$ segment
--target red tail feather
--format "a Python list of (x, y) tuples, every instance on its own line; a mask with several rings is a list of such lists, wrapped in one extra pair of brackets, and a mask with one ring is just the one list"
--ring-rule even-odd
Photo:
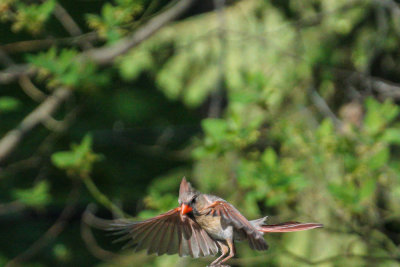
[(323, 225), (322, 224), (314, 223), (309, 223), (289, 222), (284, 222), (286, 223), (282, 223), (273, 225), (262, 225), (259, 229), (259, 231), (266, 233), (279, 232), (291, 232), (307, 230), (323, 227)]

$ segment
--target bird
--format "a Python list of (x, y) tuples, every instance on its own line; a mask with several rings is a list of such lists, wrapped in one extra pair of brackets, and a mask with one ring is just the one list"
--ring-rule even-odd
[(246, 240), (252, 249), (261, 251), (269, 249), (263, 234), (301, 231), (324, 227), (319, 223), (302, 223), (293, 221), (277, 224), (266, 224), (268, 216), (254, 220), (248, 220), (229, 202), (217, 196), (200, 193), (183, 177), (180, 184), (178, 201), (179, 206), (155, 217), (141, 221), (133, 221), (125, 219), (106, 220), (98, 218), (92, 214), (87, 222), (93, 226), (104, 230), (111, 231), (120, 236), (115, 242), (126, 241), (124, 248), (133, 247), (135, 251), (146, 250), (148, 254), (178, 254), (182, 257), (189, 256), (196, 258), (222, 253), (208, 266), (230, 266), (223, 264), (236, 255), (235, 242)]

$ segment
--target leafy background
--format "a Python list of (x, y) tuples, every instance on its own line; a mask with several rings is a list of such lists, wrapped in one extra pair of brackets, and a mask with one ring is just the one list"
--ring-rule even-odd
[[(177, 206), (178, 183), (184, 175), (201, 191), (218, 195), (232, 202), (250, 219), (270, 214), (270, 223), (288, 220), (324, 222), (325, 229), (297, 233), (269, 235), (270, 251), (253, 252), (244, 244), (238, 244), (238, 258), (230, 262), (234, 266), (400, 266), (400, 167), (399, 156), (400, 134), (399, 114), (400, 68), (400, 5), (397, 1), (351, 0), (292, 0), (200, 1), (176, 21), (161, 28), (155, 35), (115, 59), (113, 63), (105, 66), (78, 59), (85, 49), (111, 46), (142, 27), (147, 21), (173, 7), (179, 1), (127, 0), (104, 1), (100, 0), (42, 1), (2, 0), (0, 4), (0, 53), (3, 72), (26, 63), (35, 72), (12, 81), (0, 78), (0, 137), (15, 128), (42, 100), (62, 86), (74, 94), (61, 104), (57, 112), (24, 137), (17, 149), (0, 164), (0, 265), (17, 266), (205, 266), (210, 258), (195, 260), (173, 256), (157, 257), (120, 249), (104, 232), (93, 230), (82, 222), (82, 216), (90, 203), (96, 203), (96, 214), (101, 217), (128, 216), (146, 218)], [(63, 9), (78, 26), (78, 33), (69, 32), (59, 15)]]

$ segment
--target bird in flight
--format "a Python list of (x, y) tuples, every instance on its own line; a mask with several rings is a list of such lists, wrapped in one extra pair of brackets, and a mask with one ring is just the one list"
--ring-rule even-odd
[(318, 223), (310, 223), (288, 222), (271, 225), (266, 224), (267, 217), (249, 221), (230, 203), (217, 196), (201, 193), (194, 189), (184, 177), (180, 185), (178, 207), (152, 218), (142, 221), (131, 221), (122, 219), (112, 220), (105, 220), (92, 216), (91, 225), (105, 230), (114, 231), (122, 236), (115, 241), (127, 241), (125, 247), (134, 247), (135, 251), (146, 250), (148, 254), (179, 254), (179, 256), (189, 256), (196, 258), (205, 256), (222, 254), (216, 259), (208, 266), (220, 266), (235, 255), (235, 242), (246, 240), (251, 248), (257, 250), (267, 250), (268, 246), (263, 236), (265, 233), (284, 232), (292, 232), (324, 227)]

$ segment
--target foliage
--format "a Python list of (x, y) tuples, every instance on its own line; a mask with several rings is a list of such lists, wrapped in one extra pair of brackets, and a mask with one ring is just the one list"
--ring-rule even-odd
[(46, 52), (28, 56), (27, 59), (31, 64), (39, 69), (39, 78), (44, 79), (48, 78), (48, 82), (47, 85), (52, 88), (62, 85), (62, 86), (66, 86), (71, 88), (92, 89), (98, 86), (103, 86), (110, 81), (106, 73), (97, 73), (97, 66), (89, 62), (81, 62), (77, 57), (78, 51), (62, 49), (58, 56), (57, 49), (53, 47)]
[(20, 106), (21, 104), (19, 100), (13, 97), (9, 97), (5, 96), (4, 97), (0, 97), (0, 112), (2, 113), (9, 112), (17, 110)]
[(105, 38), (109, 43), (115, 42), (128, 33), (127, 26), (135, 21), (135, 16), (142, 11), (143, 4), (142, 1), (128, 0), (116, 0), (114, 6), (110, 3), (105, 3), (102, 8), (100, 16), (96, 14), (87, 14), (87, 21), (89, 26), (97, 31), (101, 37)]
[(40, 4), (27, 4), (22, 1), (4, 0), (0, 5), (0, 18), (3, 20), (10, 20), (13, 22), (12, 29), (13, 31), (17, 32), (25, 30), (33, 34), (37, 34), (42, 31), (45, 23), (50, 17), (54, 9), (56, 2), (55, 0), (47, 0)]
[(92, 151), (92, 138), (90, 135), (86, 135), (80, 144), (71, 144), (71, 151), (60, 151), (53, 154), (51, 158), (52, 161), (55, 166), (66, 171), (69, 175), (74, 176), (85, 178), (90, 174), (93, 168), (93, 164), (101, 160), (102, 159), (102, 155), (97, 154)]
[(28, 189), (19, 189), (15, 190), (14, 194), (16, 199), (23, 204), (37, 208), (42, 208), (51, 201), (51, 197), (49, 193), (49, 185), (47, 181), (42, 181), (38, 183), (32, 188)]

